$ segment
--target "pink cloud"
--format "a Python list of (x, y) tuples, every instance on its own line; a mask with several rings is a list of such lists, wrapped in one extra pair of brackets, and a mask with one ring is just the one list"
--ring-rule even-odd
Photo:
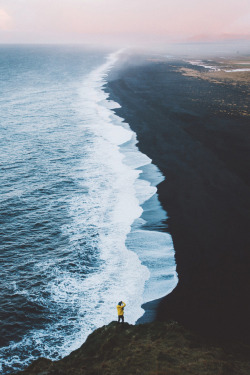
[(10, 30), (12, 26), (12, 19), (9, 15), (4, 9), (0, 8), (0, 30)]
[(5, 8), (15, 21), (15, 30), (13, 36), (30, 33), (31, 37), (46, 41), (58, 38), (62, 41), (68, 38), (72, 40), (90, 35), (128, 35), (131, 39), (131, 35), (151, 35), (175, 39), (181, 39), (193, 38), (204, 35), (213, 37), (217, 35), (227, 34), (234, 35), (250, 35), (250, 22), (248, 22), (250, 13), (250, 0), (188, 0), (112, 0), (27, 0), (23, 1), (11, 0), (1, 0), (7, 4)]

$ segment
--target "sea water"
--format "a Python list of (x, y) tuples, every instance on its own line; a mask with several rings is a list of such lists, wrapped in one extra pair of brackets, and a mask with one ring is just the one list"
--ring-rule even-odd
[(89, 47), (49, 46), (1, 46), (0, 51), (0, 163), (1, 167), (0, 202), (1, 239), (0, 248), (1, 276), (0, 280), (1, 296), (0, 372), (5, 374), (22, 369), (35, 359), (41, 356), (53, 359), (59, 359), (79, 347), (93, 330), (116, 319), (116, 303), (123, 299), (126, 303), (126, 321), (134, 324), (143, 314), (142, 304), (170, 293), (177, 283), (174, 251), (171, 237), (165, 230), (166, 214), (159, 203), (156, 186), (163, 180), (163, 176), (149, 158), (138, 150), (136, 135), (124, 121), (113, 112), (120, 104), (110, 101), (105, 89), (108, 73), (113, 68), (122, 52), (98, 50)]

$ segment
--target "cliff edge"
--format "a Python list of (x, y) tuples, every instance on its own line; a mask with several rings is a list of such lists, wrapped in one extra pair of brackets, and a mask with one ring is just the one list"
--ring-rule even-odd
[(240, 343), (213, 343), (206, 341), (174, 322), (163, 323), (159, 322), (138, 325), (120, 324), (112, 321), (110, 324), (94, 331), (80, 348), (61, 360), (54, 362), (45, 358), (41, 358), (35, 361), (24, 371), (18, 373), (18, 375), (124, 375), (128, 374), (159, 375), (186, 375), (190, 374), (199, 375), (250, 375), (250, 346)]

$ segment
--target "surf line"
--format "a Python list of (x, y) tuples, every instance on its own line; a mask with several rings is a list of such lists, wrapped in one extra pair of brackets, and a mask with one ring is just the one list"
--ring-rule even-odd
[[(134, 223), (131, 224), (130, 230), (127, 234), (126, 242), (127, 248), (137, 254), (141, 263), (147, 267), (149, 275), (144, 282), (144, 289), (140, 302), (145, 303), (165, 296), (171, 292), (176, 286), (178, 282), (178, 276), (176, 270), (175, 253), (171, 235), (165, 231), (149, 230), (142, 229), (144, 222), (140, 215), (134, 219)], [(119, 145), (120, 152), (124, 155), (123, 162), (139, 173), (134, 183), (136, 196), (141, 210), (141, 215), (143, 212), (142, 206), (151, 200), (157, 203), (159, 213), (163, 219), (167, 219), (167, 214), (161, 206), (158, 200), (157, 190), (156, 186), (165, 179), (157, 167), (152, 164), (152, 160), (147, 156), (139, 151), (137, 144), (138, 143), (136, 134), (124, 120), (124, 119), (115, 114), (114, 110), (121, 107), (119, 103), (109, 100), (110, 95), (108, 93), (104, 105), (110, 109), (111, 113), (110, 117), (113, 124), (117, 125), (129, 131), (131, 135), (130, 140)], [(101, 74), (103, 78), (101, 88), (104, 92), (107, 81), (108, 74), (120, 58), (120, 55), (126, 51), (122, 49), (109, 55), (106, 63), (95, 71), (98, 75)], [(155, 208), (151, 203), (151, 210), (155, 210)], [(137, 246), (138, 242), (142, 246)], [(140, 315), (144, 314), (141, 310)], [(143, 172), (146, 168), (146, 173)]]

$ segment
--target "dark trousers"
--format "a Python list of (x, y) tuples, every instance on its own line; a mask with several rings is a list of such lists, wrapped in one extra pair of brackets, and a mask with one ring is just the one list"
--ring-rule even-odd
[(124, 316), (122, 315), (118, 315), (118, 324), (121, 320), (122, 322), (123, 324), (124, 322)]

